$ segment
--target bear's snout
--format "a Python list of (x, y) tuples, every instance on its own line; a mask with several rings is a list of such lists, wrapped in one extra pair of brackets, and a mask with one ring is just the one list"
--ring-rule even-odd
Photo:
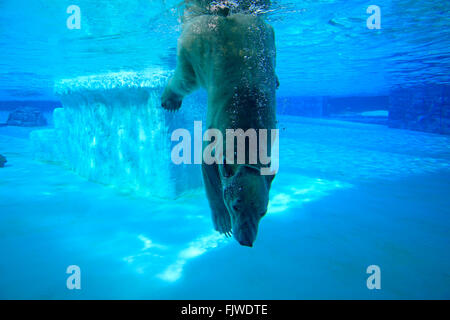
[(241, 245), (245, 246), (252, 247), (257, 235), (257, 225), (253, 225), (250, 221), (246, 221), (245, 223), (239, 226), (233, 230), (233, 233), (235, 238)]

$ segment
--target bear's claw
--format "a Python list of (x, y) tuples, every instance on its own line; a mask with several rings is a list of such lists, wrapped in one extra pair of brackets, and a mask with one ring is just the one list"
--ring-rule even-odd
[(216, 230), (227, 237), (231, 237), (232, 233), (231, 222), (229, 218), (229, 217), (224, 218), (220, 216), (215, 216), (214, 222), (215, 228)]

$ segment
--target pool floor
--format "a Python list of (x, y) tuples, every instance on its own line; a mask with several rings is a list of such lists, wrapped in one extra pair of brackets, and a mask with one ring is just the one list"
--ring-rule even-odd
[[(0, 169), (0, 299), (346, 299), (389, 299), (450, 298), (450, 137), (390, 129), (380, 126), (280, 116), (280, 170), (273, 184), (268, 215), (262, 220), (257, 240), (253, 248), (241, 247), (234, 241), (223, 237), (213, 230), (208, 205), (204, 192), (200, 189), (173, 201), (144, 198), (124, 193), (119, 189), (90, 182), (59, 166), (33, 160), (29, 142), (21, 128), (0, 127), (0, 152), (8, 158), (7, 166)], [(366, 270), (369, 265), (378, 265), (381, 271), (381, 290), (368, 290), (366, 283), (368, 276)], [(81, 290), (68, 290), (66, 269), (71, 264), (81, 268)]]

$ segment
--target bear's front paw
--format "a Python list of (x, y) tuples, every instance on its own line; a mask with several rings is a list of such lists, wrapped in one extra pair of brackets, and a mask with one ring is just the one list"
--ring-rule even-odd
[(169, 111), (176, 111), (181, 107), (182, 101), (182, 100), (177, 97), (173, 95), (167, 96), (163, 95), (163, 96), (161, 100), (161, 106), (165, 109)]
[(222, 234), (225, 234), (226, 237), (231, 237), (232, 233), (232, 229), (231, 222), (230, 218), (228, 214), (224, 215), (221, 215), (213, 214), (213, 223), (216, 231), (217, 231)]

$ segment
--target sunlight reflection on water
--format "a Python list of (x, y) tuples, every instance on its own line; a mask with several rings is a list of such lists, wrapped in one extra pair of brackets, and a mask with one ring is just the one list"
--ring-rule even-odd
[[(155, 274), (157, 278), (167, 282), (174, 282), (178, 280), (182, 277), (184, 267), (189, 261), (205, 254), (214, 249), (222, 248), (234, 241), (232, 238), (228, 238), (214, 231), (197, 236), (193, 241), (172, 245), (168, 245), (156, 243), (145, 235), (141, 234), (136, 237), (144, 244), (138, 253), (124, 257), (123, 260), (135, 269), (137, 273), (141, 274), (148, 273)], [(330, 181), (318, 178), (312, 178), (296, 175), (285, 176), (281, 175), (277, 184), (274, 184), (268, 210), (268, 215), (275, 218), (289, 210), (301, 207), (304, 203), (317, 200), (329, 194), (334, 190), (351, 187), (350, 184), (337, 181)]]

